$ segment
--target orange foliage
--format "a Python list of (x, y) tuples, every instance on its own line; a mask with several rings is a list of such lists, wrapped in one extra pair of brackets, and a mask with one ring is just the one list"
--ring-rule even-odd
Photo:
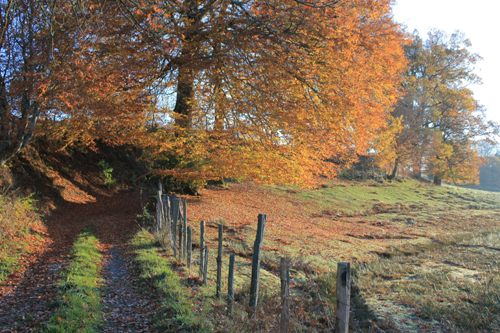
[[(43, 41), (52, 30), (57, 32), (40, 53), (46, 64), (39, 77), (33, 85), (37, 89), (32, 98), (39, 106), (33, 120), (42, 119), (42, 134), (72, 144), (91, 145), (98, 138), (115, 144), (133, 143), (147, 149), (146, 158), (154, 162), (173, 158), (177, 163), (161, 168), (159, 173), (190, 180), (228, 177), (265, 182), (309, 183), (314, 175), (335, 176), (338, 166), (324, 161), (334, 158), (348, 164), (360, 153), (364, 153), (380, 128), (385, 124), (386, 110), (395, 100), (401, 73), (405, 65), (401, 46), (404, 36), (392, 20), (389, 0), (364, 0), (332, 1), (262, 0), (249, 2), (211, 1), (201, 5), (197, 2), (119, 1), (84, 1), (63, 5), (52, 9), (53, 24), (37, 32), (33, 41)], [(146, 128), (150, 122), (160, 124), (162, 128)]]
[[(144, 138), (148, 106), (152, 104), (153, 96), (147, 88), (150, 81), (145, 65), (148, 61), (145, 48), (141, 46), (141, 41), (131, 34), (132, 24), (127, 21), (116, 7), (104, 2), (99, 5), (91, 5), (86, 12), (70, 13), (75, 8), (67, 8), (58, 16), (59, 20), (68, 15), (74, 20), (68, 20), (65, 28), (75, 33), (71, 35), (63, 35), (56, 41), (58, 47), (53, 52), (56, 59), (64, 59), (51, 65), (52, 74), (43, 101), (44, 110), (40, 134), (71, 144), (93, 145), (97, 138), (113, 144), (120, 144), (138, 142)], [(82, 2), (83, 9), (92, 2)], [(102, 11), (106, 11), (106, 16), (102, 16)]]
[(344, 2), (310, 2), (261, 0), (253, 2), (251, 8), (224, 1), (215, 1), (201, 9), (190, 2), (166, 5), (160, 9), (168, 17), (162, 20), (159, 12), (155, 24), (141, 25), (154, 33), (166, 33), (164, 53), (158, 54), (154, 66), (168, 61), (167, 73), (162, 76), (165, 91), (177, 91), (175, 107), (167, 109), (168, 119), (163, 130), (155, 133), (150, 158), (164, 159), (167, 153), (186, 163), (162, 172), (183, 179), (204, 179), (229, 177), (265, 182), (309, 183), (314, 175), (336, 176), (336, 165), (324, 161), (333, 156), (349, 164), (359, 152), (365, 152), (376, 133), (385, 122), (386, 110), (395, 100), (400, 74), (405, 66), (402, 48), (403, 36), (390, 14), (390, 0), (352, 0)]

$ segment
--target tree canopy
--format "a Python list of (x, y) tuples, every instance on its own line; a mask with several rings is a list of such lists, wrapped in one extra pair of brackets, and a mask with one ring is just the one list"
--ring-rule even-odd
[(379, 128), (385, 122), (386, 110), (395, 100), (400, 75), (405, 65), (402, 47), (404, 36), (392, 20), (389, 1), (270, 1), (236, 1), (220, 0), (201, 4), (195, 1), (136, 4), (122, 1), (123, 11), (131, 14), (131, 19), (138, 22), (138, 29), (151, 37), (145, 42), (159, 49), (151, 58), (152, 69), (159, 74), (154, 87), (174, 103), (165, 106), (166, 120), (153, 143), (152, 158), (164, 159), (166, 154), (176, 154), (179, 168), (165, 172), (183, 178), (209, 178), (232, 177), (266, 182), (270, 181), (305, 182), (315, 174), (336, 175), (336, 166), (325, 161), (333, 156), (347, 164), (361, 151), (365, 151)]
[(459, 31), (449, 36), (440, 31), (431, 31), (424, 42), (415, 32), (412, 44), (406, 46), (406, 54), (409, 64), (403, 85), (405, 93), (401, 96), (392, 113), (393, 117), (402, 120), (403, 126), (395, 145), (394, 176), (400, 164), (410, 164), (414, 170), (424, 169), (434, 176), (434, 184), (440, 184), (442, 180), (453, 182), (476, 182), (478, 179), (479, 167), (485, 162), (476, 149), (476, 139), (498, 133), (498, 127), (495, 123), (485, 121), (483, 107), (475, 100), (469, 84), (480, 83), (480, 79), (474, 72), (474, 66), (481, 58), (470, 51), (471, 43)]
[(385, 124), (389, 106), (395, 102), (405, 64), (403, 48), (405, 36), (393, 21), (390, 0), (269, 0), (247, 1), (224, 0), (196, 1), (106, 1), (76, 0), (68, 2), (3, 0), (0, 6), (2, 33), (0, 59), (2, 70), (2, 102), (0, 106), (1, 130), (0, 162), (4, 163), (28, 143), (40, 118), (40, 134), (62, 139), (69, 144), (78, 143), (88, 145), (98, 138), (115, 143), (132, 143), (145, 148), (145, 158), (160, 166), (159, 173), (182, 179), (209, 179), (229, 177), (266, 182), (306, 183), (315, 175), (335, 175), (339, 166), (326, 161), (333, 158), (343, 165), (351, 163), (357, 154), (366, 150)]

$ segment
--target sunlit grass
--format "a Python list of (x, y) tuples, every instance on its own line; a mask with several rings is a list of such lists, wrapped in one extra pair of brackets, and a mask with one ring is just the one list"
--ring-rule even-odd
[(362, 267), (357, 275), (356, 284), (361, 290), (357, 303), (368, 303), (372, 311), (381, 318), (389, 314), (403, 328), (414, 330), (418, 327), (423, 328), (426, 324), (433, 323), (450, 330), (463, 332), (480, 331), (492, 332), (500, 329), (500, 261), (498, 251), (487, 248), (500, 246), (499, 233), (486, 233), (458, 239), (456, 243), (444, 242), (438, 245), (430, 244), (428, 249), (420, 248), (419, 254), (408, 256), (395, 256), (372, 263)]
[(38, 242), (43, 236), (35, 233), (33, 229), (37, 226), (37, 229), (41, 227), (41, 223), (38, 215), (33, 205), (35, 200), (31, 196), (23, 198), (9, 198), (0, 194), (0, 283), (12, 272), (20, 267), (20, 263), (19, 258), (25, 253), (31, 251)]
[(101, 280), (100, 274), (101, 268), (101, 255), (99, 251), (99, 243), (89, 226), (89, 230), (82, 232), (77, 238), (71, 251), (73, 258), (69, 267), (61, 275), (61, 280), (58, 284), (59, 290), (59, 294), (57, 300), (54, 304), (58, 308), (51, 317), (50, 322), (45, 331), (50, 332), (95, 332), (99, 331), (99, 324), (102, 323), (101, 302), (101, 290), (100, 292)]

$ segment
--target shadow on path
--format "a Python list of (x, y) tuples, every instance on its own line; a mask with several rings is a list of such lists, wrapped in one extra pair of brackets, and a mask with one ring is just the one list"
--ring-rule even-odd
[[(139, 293), (126, 301), (127, 293), (134, 291), (133, 285), (135, 281), (129, 266), (130, 259), (123, 255), (121, 250), (128, 238), (139, 229), (135, 219), (141, 212), (139, 193), (125, 192), (108, 197), (100, 195), (95, 202), (83, 204), (75, 203), (67, 203), (55, 210), (45, 222), (48, 229), (50, 245), (40, 252), (25, 255), (21, 260), (21, 269), (13, 273), (0, 287), (0, 332), (23, 332), (40, 331), (50, 318), (53, 309), (51, 303), (56, 300), (57, 290), (55, 284), (60, 272), (68, 263), (70, 259), (68, 255), (74, 240), (82, 228), (92, 224), (102, 244), (101, 248), (104, 258), (103, 278), (108, 279), (107, 288), (107, 296), (114, 295), (118, 298), (125, 298), (116, 303), (106, 300), (107, 316), (107, 321), (110, 325), (118, 320), (113, 319), (111, 314), (120, 310), (125, 303), (132, 302), (136, 303), (136, 308), (153, 310), (156, 296), (150, 294), (145, 296)], [(137, 320), (145, 320), (142, 316), (127, 317)], [(149, 304), (145, 303), (149, 296), (153, 299)], [(112, 330), (119, 333), (127, 330)], [(129, 280), (132, 284), (127, 285)]]

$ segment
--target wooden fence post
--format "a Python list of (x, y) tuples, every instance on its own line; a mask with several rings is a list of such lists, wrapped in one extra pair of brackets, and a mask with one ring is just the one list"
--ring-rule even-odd
[(171, 205), (172, 205), (169, 194), (166, 197), (166, 208), (165, 206), (166, 215), (165, 213), (166, 219), (166, 225), (168, 232), (168, 240), (170, 249), (173, 250), (172, 241), (172, 222), (173, 218), (171, 212)]
[(235, 258), (235, 254), (231, 254), (230, 257), (229, 265), (228, 280), (228, 310), (230, 314), (232, 314), (234, 299), (234, 290), (233, 286), (234, 280), (234, 272)]
[(167, 196), (166, 194), (162, 194), (161, 198), (162, 204), (162, 211), (161, 209), (162, 216), (161, 229), (166, 229), (167, 231), (169, 230), (165, 228), (167, 227), (167, 209), (166, 211), (167, 203)]
[(350, 263), (339, 262), (337, 272), (337, 283), (336, 288), (337, 300), (337, 304), (335, 332), (338, 333), (348, 333), (349, 323), (350, 300), (351, 288), (351, 278)]
[(173, 203), (173, 212), (172, 231), (172, 241), (173, 247), (174, 257), (177, 257), (177, 248), (176, 244), (177, 234), (177, 222), (179, 214), (179, 201), (176, 197)]
[(189, 226), (188, 225), (187, 232), (187, 266), (190, 272), (191, 268), (192, 248), (192, 228)]
[(200, 278), (203, 278), (204, 274), (204, 257), (205, 239), (205, 221), (201, 221), (200, 224), (200, 275), (199, 273)]
[(157, 219), (155, 229), (156, 232), (159, 232), (161, 227), (162, 215), (162, 198), (161, 183), (158, 185), (160, 186), (160, 190), (157, 191), (157, 196), (158, 194), (157, 201)]
[(281, 288), (282, 308), (280, 328), (280, 333), (286, 333), (289, 320), (289, 280), (290, 282), (289, 273), (289, 262), (288, 258), (281, 258), (280, 269)]
[(181, 205), (182, 201), (181, 198), (177, 198), (176, 201), (178, 201), (178, 206), (177, 204), (178, 210), (178, 225), (176, 225), (176, 229), (178, 229), (178, 233), (179, 237), (178, 241), (179, 243), (179, 259), (183, 258), (182, 257), (182, 247), (183, 229), (182, 225), (183, 217), (181, 211)]
[(182, 249), (182, 260), (184, 261), (188, 260), (186, 259), (187, 253), (187, 207), (187, 203), (184, 199), (183, 204), (183, 228)]
[(218, 246), (217, 267), (217, 275), (216, 296), (220, 301), (222, 297), (221, 289), (222, 277), (222, 258), (223, 236), (223, 224), (219, 224), (218, 235), (219, 239), (218, 240)]
[(205, 257), (204, 268), (204, 273), (203, 278), (205, 287), (207, 284), (207, 280), (208, 262), (208, 258), (209, 254), (208, 249), (208, 245), (206, 245), (205, 248), (204, 252)]
[(266, 215), (262, 214), (258, 214), (258, 222), (257, 233), (254, 245), (254, 251), (252, 261), (251, 288), (250, 286), (250, 300), (249, 304), (251, 309), (254, 311), (256, 310), (258, 302), (259, 283), (260, 275), (260, 267), (261, 253), (263, 244), (265, 228), (266, 219)]

